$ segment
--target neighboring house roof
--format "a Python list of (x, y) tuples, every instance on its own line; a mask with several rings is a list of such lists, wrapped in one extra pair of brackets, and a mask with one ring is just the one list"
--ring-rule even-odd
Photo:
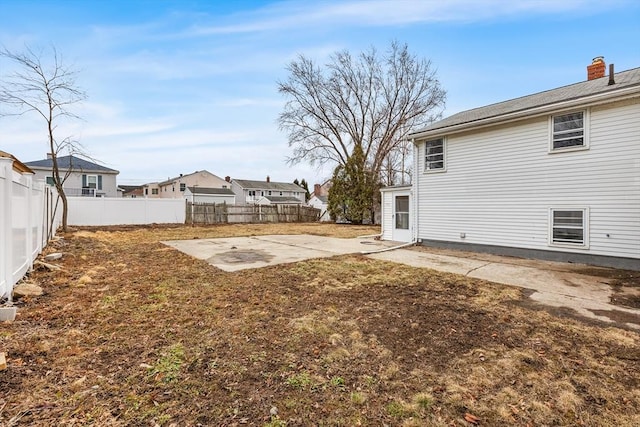
[[(110, 174), (118, 174), (119, 171), (103, 166), (85, 159), (80, 158), (72, 155), (62, 156), (57, 158), (58, 168), (61, 170), (69, 170), (85, 172), (98, 172)], [(48, 170), (52, 170), (53, 166), (53, 159), (44, 159), (36, 161), (28, 162), (25, 164), (33, 169)]]
[(118, 188), (123, 190), (124, 192), (128, 192), (133, 191), (138, 189), (142, 189), (142, 186), (140, 185), (118, 185)]
[(536, 112), (543, 113), (553, 108), (558, 108), (564, 105), (568, 108), (596, 100), (607, 99), (632, 93), (640, 93), (640, 67), (614, 74), (615, 84), (610, 85), (608, 76), (582, 82), (490, 105), (461, 112), (434, 123), (409, 135), (409, 139), (439, 134), (454, 130), (462, 130), (481, 125), (495, 123), (509, 119), (523, 117)]
[(164, 186), (181, 179), (194, 175), (202, 173), (206, 173), (221, 180), (223, 179), (210, 172), (206, 170), (201, 170), (188, 174), (183, 174), (173, 178), (170, 178), (164, 181), (158, 183), (159, 186)]
[(193, 194), (197, 194), (220, 195), (227, 195), (234, 196), (235, 194), (230, 189), (222, 188), (218, 188), (196, 187), (188, 187), (189, 191)]
[(13, 164), (12, 166), (15, 171), (23, 173), (34, 173), (33, 170), (16, 158), (16, 157), (9, 153), (0, 150), (0, 157), (9, 158), (13, 160)]
[(234, 179), (233, 181), (245, 189), (256, 189), (267, 190), (284, 191), (288, 191), (305, 192), (305, 189), (293, 183), (273, 182), (262, 181), (246, 180)]
[(272, 203), (280, 204), (287, 203), (295, 203), (297, 204), (302, 203), (301, 200), (294, 197), (280, 196), (264, 196), (264, 198), (268, 200)]

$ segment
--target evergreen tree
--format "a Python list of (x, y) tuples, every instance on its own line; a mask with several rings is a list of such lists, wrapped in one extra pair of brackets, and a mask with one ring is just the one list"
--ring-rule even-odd
[(332, 185), (328, 199), (328, 210), (333, 220), (346, 220), (355, 224), (361, 224), (368, 217), (373, 223), (375, 194), (380, 188), (374, 174), (367, 166), (363, 150), (360, 145), (355, 145), (352, 153), (345, 165), (340, 165), (335, 168), (332, 179)]

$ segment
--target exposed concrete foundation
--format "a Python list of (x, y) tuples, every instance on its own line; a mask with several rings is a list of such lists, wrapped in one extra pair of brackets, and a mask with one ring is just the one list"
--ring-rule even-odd
[(487, 253), (495, 255), (535, 259), (558, 262), (578, 263), (604, 267), (640, 271), (640, 259), (614, 257), (588, 254), (550, 251), (498, 246), (430, 240), (423, 239), (419, 244), (430, 247), (476, 252)]

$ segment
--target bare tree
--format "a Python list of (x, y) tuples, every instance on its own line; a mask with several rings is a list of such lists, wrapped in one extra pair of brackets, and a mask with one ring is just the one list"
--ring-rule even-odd
[(289, 77), (286, 81), (278, 83), (279, 90), (287, 99), (283, 112), (279, 116), (278, 121), (280, 128), (288, 133), (289, 146), (293, 148), (293, 155), (287, 160), (293, 164), (303, 161), (319, 165), (330, 163), (344, 166), (354, 151), (354, 146), (359, 146), (364, 154), (369, 169), (380, 178), (385, 161), (401, 144), (410, 130), (427, 125), (440, 116), (444, 106), (446, 92), (442, 89), (430, 62), (416, 57), (408, 52), (407, 45), (392, 42), (388, 51), (382, 56), (373, 48), (354, 57), (347, 50), (333, 54), (329, 63), (321, 67), (302, 54), (288, 66)]
[(413, 147), (411, 141), (404, 139), (388, 153), (383, 162), (380, 172), (380, 180), (386, 186), (410, 184), (412, 181), (412, 151)]
[(69, 171), (61, 171), (58, 162), (58, 156), (60, 152), (74, 153), (81, 152), (80, 144), (69, 136), (59, 139), (57, 135), (58, 125), (65, 120), (72, 119), (80, 119), (77, 115), (70, 111), (70, 107), (81, 102), (86, 99), (86, 94), (76, 84), (77, 72), (64, 65), (61, 55), (52, 47), (51, 63), (44, 63), (42, 59), (42, 53), (36, 53), (27, 46), (24, 52), (19, 53), (13, 52), (3, 47), (0, 51), (0, 57), (8, 60), (17, 66), (17, 70), (0, 80), (0, 106), (3, 104), (9, 107), (9, 112), (0, 111), (0, 115), (21, 115), (33, 113), (42, 118), (46, 124), (48, 149), (52, 159), (53, 169), (53, 181), (62, 202), (63, 211), (62, 216), (62, 224), (63, 230), (67, 231), (68, 202), (63, 186), (64, 182), (69, 175)]

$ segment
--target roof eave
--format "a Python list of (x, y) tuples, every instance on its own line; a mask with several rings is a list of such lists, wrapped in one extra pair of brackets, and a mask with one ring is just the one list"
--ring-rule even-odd
[(523, 119), (536, 117), (547, 114), (554, 111), (572, 108), (581, 107), (593, 106), (611, 102), (612, 100), (619, 101), (637, 97), (640, 97), (640, 85), (636, 85), (611, 92), (607, 92), (545, 105), (482, 119), (425, 131), (418, 131), (407, 136), (407, 139), (412, 141), (421, 140), (431, 137), (438, 137), (462, 132), (474, 129), (479, 129), (500, 124), (507, 123)]

